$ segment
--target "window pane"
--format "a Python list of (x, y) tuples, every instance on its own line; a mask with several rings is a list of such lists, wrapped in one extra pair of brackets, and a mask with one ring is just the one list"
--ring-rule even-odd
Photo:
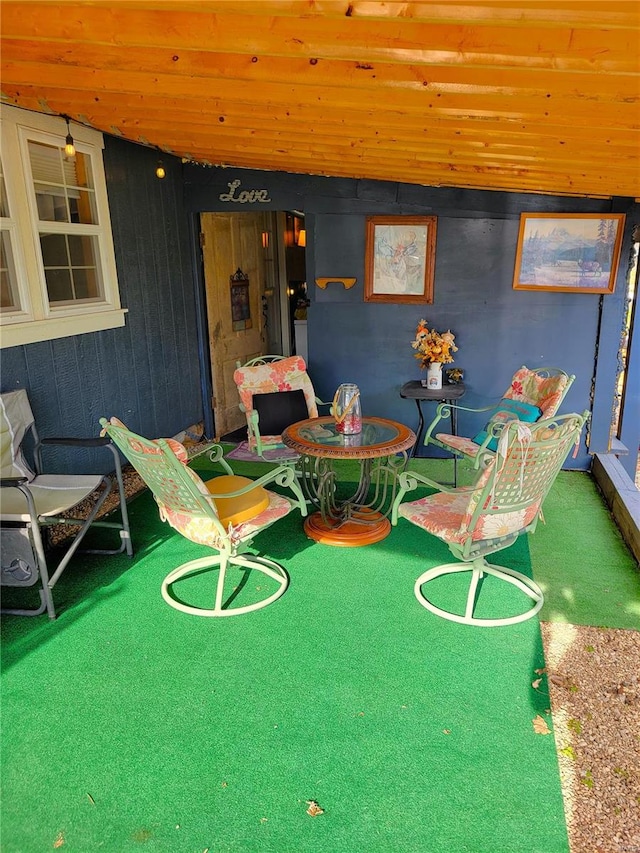
[(71, 266), (76, 266), (91, 267), (95, 268), (97, 266), (96, 259), (96, 248), (94, 238), (86, 236), (69, 235), (68, 238)]
[(73, 223), (92, 224), (97, 223), (97, 212), (95, 208), (95, 193), (86, 191), (69, 189), (69, 196), (70, 218)]
[(29, 155), (33, 177), (34, 181), (50, 184), (64, 185), (63, 166), (63, 158), (64, 156), (62, 148), (33, 141), (28, 141), (28, 147)]
[(85, 268), (73, 268), (73, 280), (76, 300), (97, 299), (100, 295), (99, 288), (95, 269)]
[(98, 220), (90, 156), (78, 152), (73, 158), (65, 157), (63, 148), (30, 141), (28, 147), (37, 201), (39, 220), (44, 221), (61, 221), (88, 224), (97, 224)]
[(66, 199), (63, 188), (53, 188), (40, 184), (36, 184), (35, 189), (38, 212), (38, 216), (41, 221), (62, 221), (69, 222), (69, 217)]
[(54, 269), (45, 269), (45, 275), (49, 300), (51, 303), (67, 301), (73, 301), (73, 292), (71, 282), (70, 269), (52, 268)]
[(41, 242), (43, 261), (44, 267), (61, 266), (69, 266), (69, 258), (66, 240), (66, 235), (58, 234), (43, 234), (41, 237)]
[(99, 299), (104, 297), (98, 266), (98, 245), (97, 238), (93, 236), (42, 234), (41, 241), (43, 260), (50, 302), (74, 302)]
[(1, 281), (0, 310), (5, 311), (16, 311), (21, 309), (17, 286), (17, 280), (10, 239), (10, 234), (6, 231), (2, 231), (0, 243), (0, 277)]
[(76, 152), (76, 157), (65, 162), (65, 173), (67, 185), (84, 188), (93, 189), (94, 185), (90, 157), (80, 152)]

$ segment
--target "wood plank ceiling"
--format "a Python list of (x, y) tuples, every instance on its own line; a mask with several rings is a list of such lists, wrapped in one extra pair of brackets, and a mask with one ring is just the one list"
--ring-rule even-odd
[(161, 2), (98, 0), (92, 2), (1, 2), (2, 101), (40, 112), (66, 114), (79, 123), (201, 163), (424, 184), (591, 196), (640, 196), (640, 3), (636, 0), (499, 0), (420, 2), (353, 0), (216, 0)]

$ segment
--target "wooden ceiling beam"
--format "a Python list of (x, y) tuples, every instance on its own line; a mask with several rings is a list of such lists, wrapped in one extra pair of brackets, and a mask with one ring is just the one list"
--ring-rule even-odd
[[(480, 171), (488, 166), (536, 169), (561, 172), (570, 168), (572, 172), (596, 169), (602, 160), (584, 149), (566, 153), (556, 145), (555, 151), (526, 150), (504, 145), (471, 145), (460, 142), (456, 144), (438, 139), (425, 141), (420, 145), (409, 141), (383, 138), (345, 138), (325, 131), (306, 135), (306, 148), (322, 154), (326, 158), (335, 157), (356, 159), (374, 157), (392, 166), (408, 157), (442, 162), (476, 164)], [(213, 151), (223, 146), (227, 150), (251, 150), (266, 156), (271, 149), (279, 150), (293, 158), (298, 155), (299, 146), (290, 132), (261, 130), (249, 128), (231, 130), (218, 126), (207, 129), (173, 121), (173, 142), (170, 148), (180, 152), (186, 149), (203, 148), (209, 143)], [(630, 147), (624, 155), (617, 151), (617, 161), (608, 168), (609, 174), (624, 178), (636, 167), (637, 151)], [(163, 126), (159, 126), (155, 137), (149, 133), (151, 127), (147, 122), (144, 137), (140, 136), (136, 126), (120, 128), (123, 137), (142, 144), (161, 138)]]
[[(274, 153), (272, 165), (266, 166), (264, 159), (245, 154), (220, 152), (213, 160), (209, 149), (208, 157), (202, 152), (192, 151), (192, 159), (206, 164), (257, 169), (275, 169), (279, 171), (335, 177), (389, 181), (429, 186), (445, 186), (478, 189), (487, 189), (488, 173), (471, 169), (446, 165), (446, 170), (441, 163), (424, 164), (406, 160), (401, 171), (392, 175), (381, 162), (352, 164), (340, 159), (330, 163), (317, 157), (298, 158), (294, 164), (284, 154)], [(509, 173), (494, 171), (491, 175), (491, 189), (518, 192), (531, 192), (556, 196), (561, 195), (606, 198), (612, 194), (626, 196), (626, 192), (609, 191), (608, 184), (603, 181), (596, 186), (589, 181), (585, 182), (580, 175), (575, 176), (565, 173), (553, 173), (538, 175), (525, 172)], [(559, 192), (558, 186), (565, 188)]]
[(175, 120), (195, 125), (223, 124), (228, 127), (269, 126), (285, 126), (297, 135), (329, 128), (336, 132), (356, 135), (371, 132), (379, 135), (441, 137), (476, 139), (482, 141), (495, 139), (534, 144), (567, 145), (573, 143), (584, 149), (584, 134), (588, 133), (590, 147), (597, 148), (617, 145), (638, 147), (638, 131), (620, 128), (614, 133), (608, 127), (582, 125), (578, 135), (574, 123), (560, 115), (555, 122), (514, 122), (470, 118), (462, 124), (456, 117), (410, 114), (380, 106), (374, 109), (364, 102), (359, 109), (318, 108), (311, 105), (290, 105), (278, 108), (256, 102), (248, 111), (246, 104), (210, 98), (205, 105), (200, 98), (179, 97), (168, 98), (159, 94), (147, 95), (112, 92), (102, 92), (99, 97), (84, 91), (47, 87), (47, 97), (42, 97), (40, 88), (34, 85), (9, 84), (4, 81), (5, 100), (32, 110), (71, 115), (81, 123), (105, 130), (109, 125), (117, 128), (122, 121), (144, 123), (146, 118), (165, 123), (168, 112)]
[[(261, 138), (247, 139), (237, 137), (233, 139), (197, 137), (193, 135), (185, 138), (175, 137), (167, 140), (167, 150), (178, 151), (182, 145), (189, 152), (202, 149), (206, 144), (218, 156), (242, 158), (248, 157), (267, 158), (272, 153), (284, 158), (291, 164), (297, 162), (312, 162), (321, 157), (324, 163), (352, 162), (364, 163), (370, 160), (382, 163), (392, 174), (406, 161), (421, 165), (437, 165), (446, 171), (466, 168), (477, 173), (497, 172), (510, 175), (527, 172), (532, 177), (552, 174), (562, 174), (578, 178), (586, 173), (580, 164), (571, 163), (555, 164), (546, 160), (523, 163), (504, 158), (493, 157), (489, 153), (485, 162), (479, 162), (475, 159), (467, 159), (461, 154), (449, 151), (407, 151), (390, 148), (380, 151), (372, 149), (365, 144), (356, 146), (347, 144), (328, 147), (323, 140), (310, 140), (304, 153), (291, 148), (290, 140), (284, 137), (270, 140)], [(617, 171), (622, 178), (627, 173), (622, 163)]]
[(386, 87), (436, 95), (453, 94), (483, 97), (493, 95), (548, 99), (552, 91), (554, 99), (583, 99), (595, 106), (600, 102), (640, 100), (637, 79), (627, 74), (602, 74), (586, 77), (583, 73), (545, 69), (495, 69), (486, 67), (394, 64), (390, 63), (363, 64), (341, 60), (326, 60), (313, 64), (303, 58), (267, 56), (254, 61), (251, 56), (213, 51), (184, 51), (180, 55), (163, 48), (140, 48), (134, 51), (121, 46), (64, 43), (57, 41), (38, 41), (4, 38), (2, 44), (3, 62), (53, 63), (86, 73), (87, 69), (103, 68), (131, 73), (162, 74), (215, 80), (234, 80), (256, 85), (272, 83), (304, 85), (358, 89), (377, 98)]
[[(602, 161), (603, 152), (595, 152), (574, 139), (560, 145), (557, 139), (533, 140), (529, 138), (511, 141), (502, 134), (480, 138), (471, 138), (467, 135), (430, 134), (417, 141), (414, 133), (403, 134), (396, 128), (391, 136), (368, 136), (368, 128), (350, 127), (349, 137), (341, 133), (340, 126), (301, 125), (293, 122), (283, 127), (266, 126), (258, 131), (248, 121), (235, 123), (227, 122), (223, 125), (196, 122), (181, 114), (175, 113), (172, 122), (175, 134), (182, 132), (187, 136), (214, 140), (218, 138), (240, 139), (255, 138), (274, 140), (286, 139), (297, 148), (301, 137), (308, 140), (326, 142), (327, 147), (352, 144), (365, 145), (372, 149), (398, 149), (428, 152), (437, 151), (467, 152), (467, 156), (481, 159), (491, 156), (507, 157), (514, 161), (525, 162), (535, 160), (563, 163), (589, 164), (593, 167)], [(108, 125), (113, 116), (106, 110), (99, 122), (93, 121), (92, 126), (112, 128), (109, 132), (131, 138), (143, 132), (147, 137), (152, 132), (157, 140), (163, 137), (167, 121), (160, 115), (155, 119), (146, 119), (143, 124), (133, 116)], [(616, 144), (615, 149), (617, 162), (610, 167), (624, 169), (636, 164), (639, 149), (634, 145), (623, 146)], [(606, 143), (603, 147), (606, 157)]]
[[(239, 14), (267, 17), (281, 16), (285, 17), (318, 16), (329, 18), (363, 18), (377, 20), (401, 18), (428, 23), (458, 23), (462, 20), (478, 25), (494, 25), (498, 22), (523, 27), (536, 23), (543, 25), (562, 25), (590, 28), (598, 27), (631, 28), (638, 22), (638, 10), (634, 0), (609, 0), (604, 4), (599, 0), (583, 0), (577, 6), (574, 0), (558, 0), (553, 3), (542, 3), (538, 0), (496, 0), (492, 2), (420, 2), (407, 3), (403, 0), (387, 0), (383, 4), (378, 0), (179, 0), (180, 11), (213, 14)], [(176, 0), (127, 0), (128, 7), (146, 10), (175, 11)], [(93, 0), (94, 5), (112, 5), (112, 0)], [(67, 7), (78, 3), (66, 2)]]
[[(612, 128), (640, 125), (636, 101), (609, 101), (596, 104), (584, 99), (559, 99), (552, 97), (515, 97), (496, 95), (481, 96), (450, 94), (432, 94), (427, 90), (412, 93), (399, 89), (393, 92), (393, 103), (397, 109), (424, 115), (427, 123), (429, 115), (456, 116), (465, 121), (469, 115), (513, 121), (534, 117), (543, 122), (560, 118), (587, 126), (591, 123)], [(183, 77), (172, 75), (134, 73), (107, 69), (75, 68), (51, 64), (3, 60), (3, 83), (13, 84), (42, 85), (39, 81), (47, 79), (48, 85), (90, 92), (96, 97), (103, 92), (125, 92), (131, 94), (161, 94), (168, 97), (200, 97), (205, 104), (211, 92), (211, 81), (204, 78)], [(258, 91), (253, 91), (242, 81), (221, 79), (216, 84), (215, 97), (247, 104), (258, 101), (271, 107), (286, 109), (287, 105), (310, 104), (327, 108), (352, 109), (362, 104), (362, 93), (346, 88), (327, 89), (321, 86), (300, 86), (294, 82), (286, 84), (263, 82)]]
[(481, 65), (534, 68), (562, 68), (594, 72), (600, 70), (634, 73), (638, 70), (637, 31), (633, 28), (612, 28), (603, 23), (600, 28), (582, 28), (567, 23), (558, 27), (535, 25), (510, 27), (500, 24), (478, 26), (459, 18), (455, 21), (417, 21), (409, 17), (363, 18), (356, 16), (333, 18), (316, 15), (297, 17), (250, 15), (245, 12), (232, 13), (223, 5), (217, 13), (201, 11), (184, 14), (177, 4), (171, 9), (129, 7), (126, 3), (94, 4), (30, 2), (3, 1), (1, 31), (6, 38), (54, 39), (77, 45), (85, 42), (136, 47), (159, 47), (175, 50), (207, 50), (218, 44), (230, 52), (261, 56), (271, 55), (296, 57), (344, 59), (368, 63), (385, 62)]

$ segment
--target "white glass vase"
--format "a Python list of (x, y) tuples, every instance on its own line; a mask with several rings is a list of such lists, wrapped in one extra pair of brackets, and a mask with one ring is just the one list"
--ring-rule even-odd
[(438, 390), (442, 389), (442, 363), (438, 362), (430, 362), (427, 368), (427, 387), (432, 390)]

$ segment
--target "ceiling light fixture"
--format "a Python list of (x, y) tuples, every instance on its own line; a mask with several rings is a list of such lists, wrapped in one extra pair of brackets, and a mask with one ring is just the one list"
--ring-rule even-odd
[(158, 179), (164, 179), (166, 175), (166, 172), (164, 168), (162, 160), (158, 160), (157, 165), (156, 171), (156, 175)]

